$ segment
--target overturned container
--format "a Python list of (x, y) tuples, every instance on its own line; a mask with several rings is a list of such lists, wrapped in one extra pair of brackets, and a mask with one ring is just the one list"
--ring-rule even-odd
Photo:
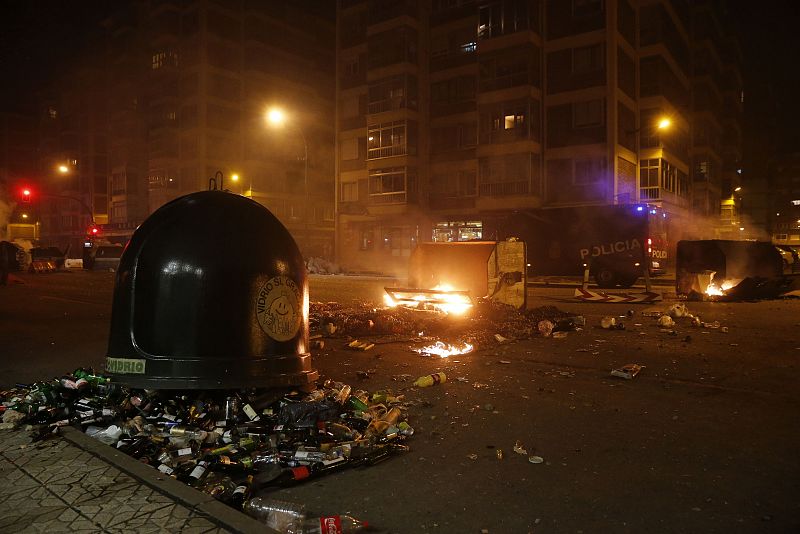
[(279, 220), (260, 204), (238, 195), (214, 190), (182, 196), (158, 209), (135, 231), (122, 256), (116, 276), (106, 368), (113, 380), (133, 387), (171, 389), (305, 386), (317, 379), (308, 351), (308, 287), (304, 262), (295, 241)]
[(484, 241), (433, 243), (419, 243), (411, 254), (408, 270), (408, 288), (385, 288), (393, 301), (405, 304), (429, 301), (436, 305), (452, 296), (460, 295), (470, 302), (476, 298), (488, 298), (523, 310), (526, 303), (526, 250), (524, 242), (511, 239), (506, 241)]
[(774, 298), (798, 288), (798, 277), (784, 275), (781, 256), (774, 245), (768, 242), (725, 240), (682, 240), (677, 243), (676, 282), (676, 294), (695, 299), (711, 297), (716, 300)]

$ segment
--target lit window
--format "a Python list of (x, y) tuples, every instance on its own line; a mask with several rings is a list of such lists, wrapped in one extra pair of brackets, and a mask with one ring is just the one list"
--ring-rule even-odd
[(58, 114), (56, 109), (52, 107), (51, 106), (48, 110), (48, 115), (50, 119), (56, 119)]
[(462, 53), (471, 53), (476, 51), (477, 47), (477, 43), (473, 41), (474, 42), (469, 42), (462, 44), (459, 48)]
[(504, 129), (508, 130), (520, 127), (524, 124), (524, 114), (518, 113), (512, 114), (504, 114)]
[(163, 51), (153, 54), (152, 59), (152, 70), (156, 70), (164, 66), (167, 57), (167, 53)]

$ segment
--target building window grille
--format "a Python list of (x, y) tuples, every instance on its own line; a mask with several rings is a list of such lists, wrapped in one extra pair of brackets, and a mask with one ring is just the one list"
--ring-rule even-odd
[(413, 155), (415, 152), (413, 143), (409, 143), (408, 134), (408, 125), (406, 121), (395, 121), (372, 126), (368, 128), (367, 146), (368, 148), (367, 159), (377, 159), (387, 157), (405, 155)]
[(407, 202), (408, 194), (411, 188), (409, 182), (413, 182), (413, 176), (409, 176), (405, 167), (396, 167), (392, 168), (376, 169), (369, 172), (369, 201), (373, 204), (382, 204), (403, 203)]

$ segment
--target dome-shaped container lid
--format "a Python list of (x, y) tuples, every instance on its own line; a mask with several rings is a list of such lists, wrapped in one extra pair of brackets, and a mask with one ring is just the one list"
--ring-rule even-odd
[(304, 262), (295, 241), (278, 219), (262, 205), (239, 195), (220, 191), (204, 191), (183, 196), (159, 208), (135, 231), (122, 256), (116, 278), (106, 368), (114, 380), (135, 387), (171, 389), (303, 386), (317, 379), (308, 352), (308, 287)]

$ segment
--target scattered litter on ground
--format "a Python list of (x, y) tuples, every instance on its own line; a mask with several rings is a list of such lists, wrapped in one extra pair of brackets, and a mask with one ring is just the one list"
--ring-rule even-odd
[(420, 377), (414, 382), (414, 386), (419, 387), (428, 387), (439, 384), (445, 383), (447, 380), (445, 373), (441, 372), (436, 373)]
[(347, 347), (353, 350), (357, 350), (366, 351), (374, 348), (375, 344), (367, 341), (360, 341), (356, 339), (348, 343)]
[(548, 320), (543, 320), (538, 323), (537, 327), (539, 332), (542, 336), (547, 337), (551, 335), (555, 326), (553, 322)]
[(390, 340), (402, 340), (419, 339), (424, 336), (431, 340), (446, 339), (453, 345), (470, 344), (476, 350), (544, 335), (538, 329), (539, 323), (546, 320), (554, 324), (554, 330), (576, 330), (585, 324), (585, 319), (552, 306), (545, 306), (523, 311), (511, 306), (486, 299), (479, 299), (470, 314), (462, 316), (453, 316), (443, 313), (414, 310), (402, 307), (387, 308), (367, 302), (346, 305), (336, 302), (310, 302), (309, 321), (312, 334), (320, 333), (328, 337), (339, 337), (360, 340), (377, 336)]
[(657, 324), (662, 327), (671, 327), (675, 325), (675, 322), (673, 318), (669, 315), (663, 315), (658, 318)]
[(617, 377), (630, 380), (637, 376), (643, 368), (640, 364), (627, 364), (619, 368), (611, 370), (611, 376)]
[[(78, 369), (70, 375), (0, 391), (0, 407), (4, 429), (18, 428), (22, 424), (32, 425), (35, 442), (57, 434), (59, 427), (72, 426), (169, 476), (210, 495), (222, 502), (264, 521), (265, 494), (275, 489), (335, 473), (343, 469), (370, 466), (408, 450), (405, 440), (415, 432), (407, 421), (408, 403), (389, 390), (369, 392), (330, 379), (318, 382), (312, 391), (285, 389), (183, 390), (135, 389), (111, 382), (109, 378), (90, 369)], [(444, 373), (419, 378), (415, 384), (445, 382)], [(295, 518), (308, 528), (317, 520), (305, 514)], [(362, 524), (346, 516), (334, 516), (338, 522), (356, 525)], [(369, 378), (365, 370), (360, 377)]]
[(605, 316), (601, 318), (600, 323), (601, 328), (606, 329), (611, 329), (615, 327), (616, 325), (616, 319), (613, 317), (609, 316)]

